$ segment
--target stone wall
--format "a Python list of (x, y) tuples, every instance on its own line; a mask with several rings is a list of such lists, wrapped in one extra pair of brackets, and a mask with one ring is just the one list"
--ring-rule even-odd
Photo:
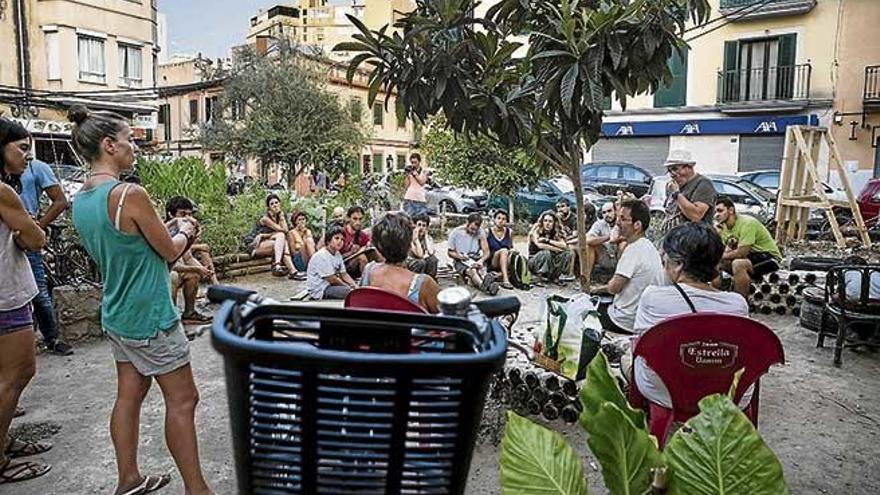
[(86, 340), (93, 338), (100, 338), (102, 334), (100, 316), (100, 308), (103, 289), (85, 285), (77, 288), (66, 286), (56, 287), (53, 291), (53, 299), (58, 319), (59, 331), (63, 339), (68, 342), (74, 342)]

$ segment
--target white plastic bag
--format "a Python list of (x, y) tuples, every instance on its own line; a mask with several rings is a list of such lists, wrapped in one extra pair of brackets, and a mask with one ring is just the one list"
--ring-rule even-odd
[(536, 347), (547, 358), (555, 364), (556, 371), (572, 380), (580, 380), (584, 378), (587, 366), (598, 351), (603, 333), (598, 314), (598, 302), (586, 294), (579, 294), (569, 298), (557, 295), (547, 296), (543, 328), (538, 331)]

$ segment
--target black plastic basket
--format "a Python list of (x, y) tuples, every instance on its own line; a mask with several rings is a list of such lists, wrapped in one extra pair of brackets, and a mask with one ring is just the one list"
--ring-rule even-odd
[(402, 313), (348, 310), (284, 305), (259, 305), (243, 314), (235, 302), (224, 301), (212, 325), (212, 344), (224, 356), (239, 493), (260, 495), (295, 494), (463, 494), (488, 385), (493, 372), (501, 367), (505, 358), (506, 332), (496, 321), (483, 333), (468, 319)]

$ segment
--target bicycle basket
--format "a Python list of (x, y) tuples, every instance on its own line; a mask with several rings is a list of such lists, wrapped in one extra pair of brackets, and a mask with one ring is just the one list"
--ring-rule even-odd
[(480, 337), (477, 327), (466, 319), (402, 313), (276, 305), (259, 305), (243, 316), (233, 301), (226, 301), (216, 316), (212, 329), (212, 344), (224, 356), (239, 492), (258, 495), (293, 494), (463, 494), (488, 385), (493, 372), (501, 367), (505, 356), (506, 332), (495, 322), (486, 338)]

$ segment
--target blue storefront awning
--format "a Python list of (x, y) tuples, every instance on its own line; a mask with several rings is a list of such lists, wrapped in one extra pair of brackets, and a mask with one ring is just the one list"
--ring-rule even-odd
[(649, 136), (694, 135), (763, 135), (784, 134), (787, 126), (792, 125), (818, 125), (818, 118), (814, 115), (771, 117), (766, 116), (748, 117), (736, 117), (716, 119), (706, 119), (602, 123), (602, 135), (607, 138)]

